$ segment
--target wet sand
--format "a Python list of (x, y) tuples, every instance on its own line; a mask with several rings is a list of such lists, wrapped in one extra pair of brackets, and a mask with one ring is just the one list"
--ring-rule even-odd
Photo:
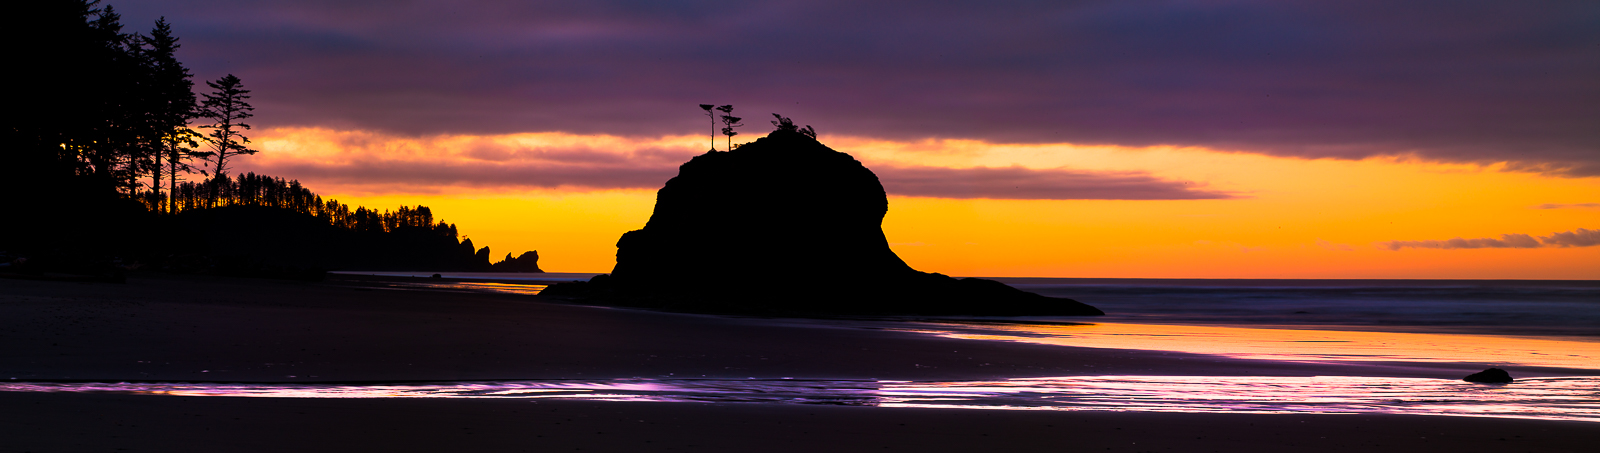
[(1125, 452), (1238, 452), (1255, 451), (1344, 452), (1358, 451), (1395, 452), (1588, 452), (1600, 441), (1600, 429), (1593, 423), (1445, 417), (1361, 415), (1248, 415), (952, 410), (783, 405), (492, 400), (361, 400), (221, 398), (61, 394), (0, 394), (1, 451), (163, 451), (718, 451), (763, 452), (882, 451)]
[[(669, 377), (953, 380), (1105, 374), (1257, 375), (1355, 375), (1454, 378), (1482, 369), (1472, 364), (1375, 364), (1316, 365), (1217, 358), (1213, 356), (948, 339), (903, 332), (830, 327), (816, 322), (672, 314), (541, 303), (527, 296), (378, 290), (318, 283), (200, 277), (134, 276), (127, 285), (0, 280), (0, 379), (262, 382), (320, 382)], [(1600, 439), (1600, 423), (1359, 415), (1245, 415), (1014, 411), (726, 404), (479, 400), (346, 400), (215, 398), (94, 394), (33, 394), (0, 392), (0, 451), (288, 449), (489, 450), (734, 450), (900, 449), (953, 450), (1235, 451), (1250, 448), (1406, 450), (1449, 448), (1467, 451), (1506, 441), (1507, 451), (1575, 451)], [(1514, 375), (1564, 374), (1562, 370), (1512, 369)]]

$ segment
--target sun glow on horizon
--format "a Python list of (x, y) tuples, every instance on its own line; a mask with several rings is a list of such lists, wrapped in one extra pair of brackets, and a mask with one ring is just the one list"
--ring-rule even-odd
[[(1600, 200), (1600, 178), (1560, 178), (1504, 170), (1501, 166), (1427, 162), (1389, 157), (1349, 160), (1287, 158), (1195, 148), (993, 144), (967, 140), (892, 141), (822, 135), (823, 142), (875, 169), (898, 167), (1064, 169), (1110, 175), (1130, 174), (1232, 194), (1228, 199), (1128, 200), (1039, 200), (913, 197), (892, 194), (884, 228), (894, 250), (918, 270), (968, 276), (1272, 278), (1503, 278), (1600, 279), (1600, 247), (1572, 247), (1388, 250), (1375, 245), (1385, 241), (1499, 237), (1505, 234), (1547, 235), (1600, 226), (1600, 210), (1583, 207)], [(298, 180), (324, 196), (377, 208), (423, 204), (496, 255), (539, 249), (546, 271), (605, 272), (614, 264), (615, 242), (622, 233), (644, 226), (653, 206), (655, 192), (684, 160), (704, 152), (709, 137), (692, 135), (646, 138), (550, 133), (473, 136), (399, 137), (370, 132), (281, 127), (257, 132), (261, 153), (239, 162), (240, 169)]]

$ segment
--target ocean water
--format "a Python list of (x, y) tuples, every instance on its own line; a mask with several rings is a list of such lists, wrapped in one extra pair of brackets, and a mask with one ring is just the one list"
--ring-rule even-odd
[(954, 338), (1022, 342), (1068, 346), (1185, 352), (1251, 359), (1323, 363), (1354, 362), (1446, 362), (1490, 366), (1550, 367), (1600, 372), (1600, 281), (1416, 280), (1195, 280), (1173, 279), (997, 279), (1024, 290), (1052, 296), (1073, 298), (1103, 309), (1107, 317), (1018, 317), (1014, 318), (923, 320), (931, 326), (907, 329)]
[[(971, 340), (1012, 341), (1082, 347), (1170, 351), (1222, 355), (1238, 358), (1310, 362), (1455, 362), (1499, 366), (1521, 366), (1600, 370), (1600, 281), (1470, 280), (1300, 280), (995, 278), (1017, 288), (1041, 294), (1075, 299), (1103, 309), (1105, 317), (908, 317), (876, 323), (872, 326)], [(554, 282), (586, 279), (597, 274), (454, 273), (451, 282), (388, 282), (391, 289), (535, 294)], [(422, 274), (371, 273), (375, 275), (410, 276)]]
[[(1055, 297), (1072, 298), (1103, 309), (1107, 317), (1027, 317), (1005, 318), (1010, 321), (1050, 323), (1069, 322), (1280, 327), (1398, 332), (1600, 338), (1600, 281), (1474, 280), (1160, 279), (991, 278), (1024, 290)], [(596, 273), (441, 273), (445, 277), (466, 282), (398, 282), (388, 284), (395, 289), (422, 289), (535, 294), (552, 283), (592, 278)], [(431, 275), (423, 272), (347, 272), (351, 274), (421, 277)]]
[(1600, 337), (1600, 281), (1472, 280), (1310, 280), (996, 278), (1017, 288), (1050, 296), (1071, 298), (1099, 307), (1108, 314), (1095, 322), (1161, 324), (1291, 326), (1353, 330), (1509, 335)]
[[(839, 320), (834, 323), (982, 341), (1008, 341), (1079, 347), (1165, 351), (1218, 355), (1235, 358), (1320, 363), (1357, 362), (1451, 362), (1483, 367), (1510, 366), (1593, 370), (1600, 376), (1600, 281), (1458, 280), (1292, 280), (996, 278), (1015, 287), (1045, 295), (1072, 298), (1098, 307), (1109, 314), (1099, 317), (908, 317), (879, 321)], [(589, 278), (596, 274), (536, 274), (446, 273), (454, 282), (398, 282), (387, 284), (394, 289), (535, 294), (551, 283)], [(402, 272), (377, 275), (412, 276)]]

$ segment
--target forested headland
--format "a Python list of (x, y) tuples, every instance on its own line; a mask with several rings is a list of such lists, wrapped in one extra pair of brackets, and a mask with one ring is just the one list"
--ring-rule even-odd
[(39, 0), (12, 6), (12, 21), (0, 33), (16, 46), (8, 64), (12, 81), (6, 92), (0, 136), (0, 272), (104, 274), (151, 270), (315, 279), (328, 270), (538, 271), (535, 253), (491, 265), (488, 247), (478, 249), (424, 205), (381, 211), (322, 198), (296, 181), (250, 173), (230, 175), (230, 164), (259, 151), (250, 147), (251, 96), (242, 79), (232, 74), (207, 82), (198, 94), (193, 74), (176, 58), (179, 40), (163, 17), (145, 31), (126, 31), (113, 6), (82, 0)]

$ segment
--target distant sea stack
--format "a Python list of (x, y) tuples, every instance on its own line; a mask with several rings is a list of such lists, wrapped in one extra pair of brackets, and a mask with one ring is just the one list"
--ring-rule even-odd
[(538, 261), (539, 257), (537, 251), (528, 251), (514, 258), (509, 252), (505, 259), (490, 266), (490, 270), (496, 272), (544, 273), (538, 266)]
[(1478, 383), (1510, 383), (1515, 380), (1505, 370), (1497, 368), (1488, 368), (1489, 369), (1469, 375), (1463, 378), (1464, 381)]
[(692, 159), (659, 191), (654, 211), (644, 228), (624, 234), (618, 242), (617, 263), (612, 273), (582, 282), (555, 285), (545, 291), (547, 295), (622, 305), (697, 311), (780, 314), (955, 315), (1103, 315), (1100, 310), (1070, 299), (1045, 297), (989, 280), (970, 278), (960, 279), (913, 270), (890, 249), (880, 225), (889, 207), (885, 191), (875, 175), (848, 154), (832, 150), (811, 137), (792, 130), (781, 129), (729, 152), (712, 151)]

